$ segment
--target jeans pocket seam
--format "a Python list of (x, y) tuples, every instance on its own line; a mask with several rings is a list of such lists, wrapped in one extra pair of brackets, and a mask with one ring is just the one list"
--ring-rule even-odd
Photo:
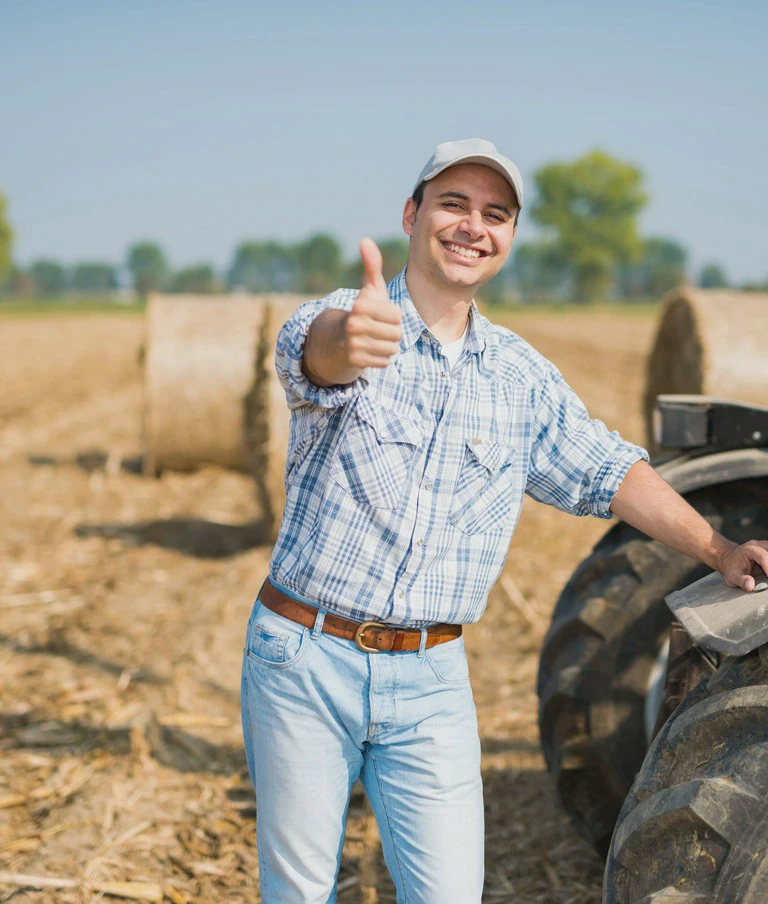
[(446, 678), (440, 670), (436, 662), (432, 659), (428, 650), (426, 652), (425, 658), (436, 679), (441, 683), (447, 685), (460, 685), (469, 683), (470, 679), (469, 674), (468, 676), (456, 679)]
[[(247, 646), (246, 651), (248, 660), (253, 663), (270, 669), (283, 670), (291, 667), (297, 664), (304, 656), (309, 645), (307, 642), (309, 633), (308, 628), (303, 628), (303, 631), (299, 648), (294, 656), (285, 661), (275, 662), (266, 659), (259, 656)], [(281, 655), (284, 650), (288, 638), (287, 634), (281, 643)]]

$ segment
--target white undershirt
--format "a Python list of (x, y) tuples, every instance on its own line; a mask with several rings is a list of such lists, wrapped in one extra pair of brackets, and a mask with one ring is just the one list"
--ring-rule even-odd
[(467, 343), (469, 332), (469, 320), (463, 334), (455, 341), (442, 345), (442, 354), (449, 360), (449, 367), (452, 372)]

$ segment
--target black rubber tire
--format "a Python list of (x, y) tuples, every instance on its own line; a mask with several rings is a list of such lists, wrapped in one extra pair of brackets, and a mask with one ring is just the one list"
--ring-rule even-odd
[(644, 904), (679, 901), (700, 904), (764, 904), (768, 899), (768, 645), (744, 657), (726, 659), (714, 675), (700, 682), (665, 724), (651, 748), (622, 809), (609, 852), (605, 881), (603, 904)]
[[(652, 669), (667, 637), (671, 616), (663, 597), (706, 574), (708, 569), (621, 523), (606, 534), (587, 559), (581, 563), (559, 597), (542, 650), (538, 680), (540, 736), (546, 763), (554, 778), (559, 798), (578, 831), (605, 857), (619, 810), (649, 747), (645, 721), (645, 700)], [(768, 480), (738, 481), (689, 493), (687, 499), (715, 528), (734, 540), (745, 541), (768, 533)]]

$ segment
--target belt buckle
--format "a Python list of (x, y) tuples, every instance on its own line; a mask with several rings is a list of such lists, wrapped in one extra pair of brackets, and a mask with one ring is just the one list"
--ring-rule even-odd
[(367, 627), (379, 627), (385, 629), (389, 628), (388, 624), (374, 621), (368, 621), (359, 625), (355, 632), (354, 639), (355, 644), (361, 651), (373, 653), (378, 653), (382, 651), (379, 649), (365, 645), (361, 636)]

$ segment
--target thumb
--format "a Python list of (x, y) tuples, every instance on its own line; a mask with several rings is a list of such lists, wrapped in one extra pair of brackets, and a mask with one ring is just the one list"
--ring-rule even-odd
[(383, 263), (381, 253), (375, 242), (371, 239), (366, 237), (361, 240), (360, 245), (360, 254), (363, 267), (363, 288), (368, 287), (380, 289), (386, 289), (386, 283), (383, 276), (382, 267)]

